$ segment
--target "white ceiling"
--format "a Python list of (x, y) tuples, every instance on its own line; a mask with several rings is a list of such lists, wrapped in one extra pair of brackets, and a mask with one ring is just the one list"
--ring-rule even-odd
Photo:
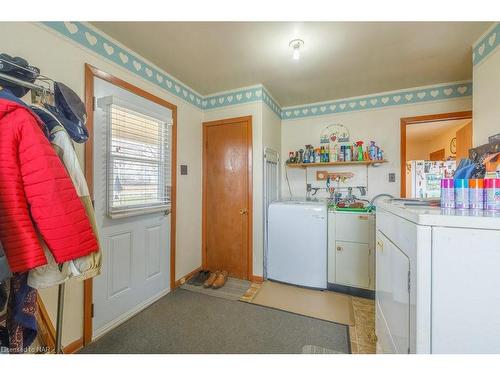
[[(471, 45), (491, 24), (483, 22), (269, 22), (93, 22), (95, 26), (138, 53), (203, 95), (261, 83), (265, 85), (281, 106), (296, 105), (452, 81), (472, 79)], [(292, 60), (289, 41), (298, 37), (306, 41), (299, 61)]]
[(472, 121), (469, 119), (463, 119), (461, 120), (455, 120), (441, 121), (422, 123), (416, 124), (412, 124), (407, 127), (407, 140), (416, 143), (428, 141), (432, 140), (433, 138), (437, 138), (446, 133), (453, 130), (458, 130), (466, 124)]

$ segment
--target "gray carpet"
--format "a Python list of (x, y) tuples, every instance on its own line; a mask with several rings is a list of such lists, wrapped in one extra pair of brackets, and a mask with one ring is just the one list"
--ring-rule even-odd
[(236, 301), (240, 299), (247, 291), (251, 284), (248, 280), (242, 280), (234, 278), (228, 278), (224, 286), (218, 289), (204, 288), (203, 285), (194, 285), (188, 282), (182, 285), (181, 284), (181, 288), (187, 290), (212, 296), (217, 297), (223, 298)]
[(347, 326), (237, 301), (231, 301), (185, 290), (177, 289), (98, 340), (82, 349), (79, 353), (111, 354), (120, 353), (160, 354), (165, 353), (288, 353), (301, 354), (305, 345), (318, 346), (326, 350), (344, 353), (349, 353), (349, 335)]

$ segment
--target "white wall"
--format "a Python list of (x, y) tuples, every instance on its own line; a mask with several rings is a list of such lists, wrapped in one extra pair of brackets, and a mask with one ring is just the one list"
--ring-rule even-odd
[[(470, 97), (462, 98), (379, 109), (292, 120), (282, 121), (282, 161), (285, 162), (288, 156), (288, 152), (303, 148), (307, 144), (319, 145), (320, 134), (323, 128), (329, 124), (340, 123), (348, 128), (351, 141), (362, 140), (366, 142), (373, 140), (382, 147), (385, 153), (385, 157), (389, 162), (378, 167), (368, 167), (368, 199), (380, 193), (388, 193), (396, 196), (400, 196), (400, 118), (407, 117), (470, 110), (472, 106), (472, 101)], [(284, 173), (288, 173), (293, 197), (304, 197), (306, 193), (306, 175), (303, 169), (288, 168), (283, 167), (282, 192), (284, 197), (289, 197), (289, 192)], [(343, 166), (339, 168), (330, 167), (326, 168), (321, 166), (320, 170), (339, 171), (351, 171), (356, 174), (355, 179), (356, 185), (366, 182), (366, 166)], [(312, 169), (308, 174), (308, 181), (314, 186), (325, 188), (324, 182), (316, 182), (314, 173)], [(396, 182), (388, 182), (388, 173), (396, 173)], [(326, 191), (322, 189), (317, 196), (327, 197)], [(353, 193), (359, 194), (358, 190)]]
[(488, 142), (488, 136), (495, 134), (500, 133), (500, 106), (499, 102), (500, 94), (500, 48), (498, 47), (493, 52), (473, 68), (473, 142), (474, 146), (479, 146)]
[[(0, 51), (13, 56), (20, 56), (27, 59), (30, 63), (40, 68), (42, 73), (71, 87), (83, 98), (84, 92), (84, 64), (88, 63), (143, 89), (178, 106), (178, 136), (177, 145), (178, 165), (187, 163), (190, 173), (186, 176), (177, 175), (177, 222), (176, 275), (177, 279), (201, 265), (201, 146), (202, 138), (201, 131), (202, 111), (140, 78), (72, 42), (37, 24), (29, 23), (11, 23), (1, 22), (0, 27), (0, 35), (7, 36), (0, 39)], [(83, 282), (69, 282), (66, 291), (63, 340), (63, 346), (82, 337), (83, 319)], [(57, 293), (57, 288), (40, 291), (42, 299), (53, 321), (55, 322)], [(79, 159), (83, 166), (84, 149), (82, 145), (75, 145)]]

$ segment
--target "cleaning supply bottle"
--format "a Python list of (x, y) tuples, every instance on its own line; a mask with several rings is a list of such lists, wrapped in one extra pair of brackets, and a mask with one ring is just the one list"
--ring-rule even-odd
[(345, 161), (348, 162), (352, 161), (352, 151), (351, 146), (347, 145), (349, 146), (345, 146)]
[(358, 141), (356, 142), (357, 150), (357, 160), (359, 161), (363, 161), (363, 141)]
[(376, 160), (376, 148), (375, 143), (374, 141), (370, 141), (369, 152), (369, 156), (370, 160)]

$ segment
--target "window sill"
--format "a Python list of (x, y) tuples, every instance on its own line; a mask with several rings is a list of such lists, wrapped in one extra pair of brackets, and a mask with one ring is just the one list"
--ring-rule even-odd
[(149, 214), (161, 212), (164, 212), (166, 216), (170, 214), (171, 210), (170, 206), (160, 206), (162, 207), (147, 208), (143, 208), (126, 210), (121, 212), (108, 212), (107, 215), (110, 219), (118, 219)]

